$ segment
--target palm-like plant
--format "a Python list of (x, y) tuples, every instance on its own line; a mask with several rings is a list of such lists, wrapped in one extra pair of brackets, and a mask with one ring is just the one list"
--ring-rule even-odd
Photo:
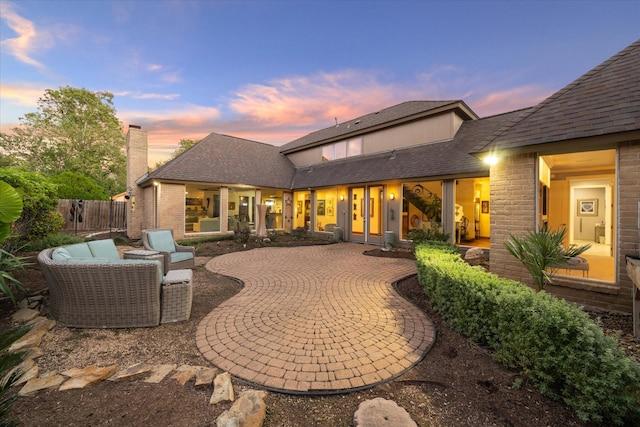
[[(19, 193), (10, 185), (3, 181), (0, 181), (0, 243), (4, 242), (10, 235), (11, 228), (11, 224), (20, 217), (23, 209), (23, 204)], [(21, 283), (12, 276), (11, 271), (23, 269), (26, 264), (25, 258), (16, 256), (0, 248), (0, 293), (4, 294), (10, 297), (15, 305), (15, 300), (12, 287), (16, 287), (19, 291), (22, 287)]]
[(511, 234), (505, 243), (505, 247), (509, 253), (521, 262), (533, 277), (534, 283), (539, 290), (543, 290), (547, 284), (553, 284), (553, 277), (557, 270), (567, 263), (570, 258), (578, 256), (590, 248), (590, 244), (579, 246), (572, 244), (567, 248), (562, 247), (566, 234), (566, 228), (554, 230), (549, 230), (545, 224), (540, 230), (530, 232), (523, 238), (519, 238)]
[(19, 327), (0, 332), (0, 426), (17, 426), (19, 422), (9, 419), (9, 411), (16, 396), (10, 396), (8, 392), (20, 379), (24, 372), (17, 367), (25, 360), (26, 355), (26, 351), (13, 352), (8, 350), (11, 345), (23, 336), (29, 331), (29, 327)]

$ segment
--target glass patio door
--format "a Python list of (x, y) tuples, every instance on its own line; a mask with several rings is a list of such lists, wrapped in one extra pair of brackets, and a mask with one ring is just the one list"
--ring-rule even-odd
[(366, 189), (365, 187), (355, 187), (351, 189), (350, 196), (350, 214), (351, 218), (350, 241), (363, 243), (367, 240), (365, 238), (366, 222), (365, 204), (364, 204)]
[(383, 226), (384, 221), (383, 214), (383, 205), (384, 195), (382, 186), (370, 186), (368, 187), (352, 187), (350, 194), (350, 216), (351, 220), (350, 241), (362, 243), (380, 244), (384, 243)]
[(368, 188), (368, 224), (367, 243), (376, 244), (384, 244), (383, 225), (384, 221), (383, 214), (384, 188), (381, 186), (372, 186)]

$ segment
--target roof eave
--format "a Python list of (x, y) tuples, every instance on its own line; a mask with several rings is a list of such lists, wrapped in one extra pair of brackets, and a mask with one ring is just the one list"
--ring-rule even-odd
[(556, 141), (551, 141), (540, 143), (503, 148), (490, 143), (480, 151), (470, 153), (481, 160), (486, 154), (509, 155), (536, 153), (543, 155), (550, 154), (563, 154), (576, 152), (576, 146), (580, 146), (580, 151), (594, 151), (615, 148), (617, 144), (625, 142), (640, 140), (640, 130), (631, 131), (592, 136)]

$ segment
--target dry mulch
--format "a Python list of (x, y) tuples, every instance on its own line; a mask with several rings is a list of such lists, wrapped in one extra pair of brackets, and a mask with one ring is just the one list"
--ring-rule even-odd
[[(391, 399), (407, 410), (419, 426), (546, 426), (550, 425), (583, 426), (570, 410), (561, 403), (549, 400), (525, 382), (521, 387), (513, 387), (520, 374), (494, 363), (489, 350), (479, 347), (449, 328), (431, 308), (417, 280), (411, 277), (397, 285), (398, 291), (425, 311), (437, 327), (437, 339), (429, 354), (411, 371), (395, 380), (368, 390), (344, 395), (322, 396), (301, 396), (270, 393), (266, 400), (268, 409), (264, 426), (351, 426), (354, 413), (362, 401), (378, 397)], [(16, 401), (10, 414), (27, 426), (107, 425), (130, 426), (148, 425), (179, 426), (214, 426), (216, 417), (231, 404), (208, 405), (211, 387), (197, 388), (191, 383), (181, 387), (169, 379), (159, 384), (149, 384), (134, 379), (117, 382), (105, 381), (83, 390), (43, 391), (32, 397), (20, 397)], [(199, 321), (216, 306), (240, 291), (238, 282), (207, 271), (201, 266), (194, 270), (195, 277), (194, 300), (191, 319), (187, 322), (150, 328), (110, 330), (72, 329), (57, 325), (45, 339), (42, 346), (45, 353), (37, 362), (45, 370), (63, 370), (75, 366), (119, 364), (124, 367), (140, 362), (208, 365), (195, 346), (195, 330)], [(631, 346), (628, 352), (638, 358), (638, 340), (632, 339), (631, 316), (608, 313), (603, 319), (605, 329), (621, 334)], [(248, 250), (263, 243), (251, 242), (246, 246), (230, 241), (200, 245), (197, 256), (210, 257), (236, 250)], [(41, 272), (33, 270), (19, 277), (31, 293), (47, 290)], [(13, 309), (6, 301), (0, 301), (0, 328), (8, 327)], [(314, 244), (309, 240), (278, 240), (273, 245)], [(410, 253), (380, 251), (369, 255), (409, 257)], [(247, 389), (247, 385), (235, 383), (237, 392)]]

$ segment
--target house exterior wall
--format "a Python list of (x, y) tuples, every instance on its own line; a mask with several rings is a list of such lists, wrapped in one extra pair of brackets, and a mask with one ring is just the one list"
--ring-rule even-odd
[(313, 164), (321, 163), (322, 153), (322, 149), (319, 145), (318, 147), (314, 147), (304, 150), (292, 153), (286, 155), (289, 160), (297, 167), (302, 167), (307, 166)]
[(452, 139), (462, 123), (461, 120), (456, 121), (457, 114), (451, 112), (444, 114), (382, 130), (365, 135), (363, 141), (363, 154), (372, 154), (421, 144), (430, 143)]
[(533, 280), (521, 263), (508, 253), (503, 244), (512, 232), (515, 236), (522, 236), (535, 227), (536, 213), (536, 193), (535, 189), (537, 158), (536, 154), (521, 154), (501, 159), (497, 164), (491, 167), (490, 174), (490, 224), (491, 228), (490, 255), (490, 271), (500, 276), (522, 281), (528, 284), (532, 284)]
[[(640, 214), (639, 210), (640, 178), (640, 141), (632, 141), (618, 145), (618, 171), (617, 206), (614, 207), (618, 214), (615, 244), (617, 260), (615, 276), (615, 283), (607, 283), (590, 280), (556, 278), (554, 285), (547, 285), (546, 290), (561, 298), (589, 307), (622, 312), (631, 312), (633, 284), (626, 273), (625, 254), (640, 254)], [(530, 285), (533, 283), (527, 270), (504, 249), (504, 243), (511, 233), (517, 236), (523, 236), (536, 227), (536, 178), (536, 154), (523, 154), (506, 158), (491, 168), (491, 271), (501, 276), (517, 280)]]
[(138, 189), (141, 194), (140, 199), (145, 209), (141, 212), (142, 220), (140, 224), (140, 228), (136, 232), (140, 234), (141, 239), (141, 230), (146, 229), (150, 229), (155, 228), (154, 215), (154, 187), (147, 187)]
[(619, 173), (617, 194), (618, 198), (618, 232), (617, 236), (618, 246), (617, 270), (621, 296), (625, 299), (625, 306), (632, 306), (632, 298), (633, 284), (626, 272), (626, 261), (625, 256), (631, 254), (640, 255), (640, 139), (619, 145)]
[(158, 192), (157, 197), (157, 204), (158, 208), (157, 215), (157, 228), (169, 228), (173, 229), (175, 239), (184, 238), (185, 210), (184, 206), (185, 200), (185, 186), (182, 184), (161, 183), (156, 187)]
[[(447, 113), (369, 133), (363, 135), (363, 154), (372, 154), (428, 143), (432, 143), (452, 139), (462, 124), (464, 120), (452, 112)], [(301, 167), (321, 163), (322, 155), (322, 146), (317, 146), (296, 152), (287, 154), (287, 158), (297, 167)], [(343, 140), (350, 139), (346, 135)], [(337, 140), (330, 143), (341, 141)]]

